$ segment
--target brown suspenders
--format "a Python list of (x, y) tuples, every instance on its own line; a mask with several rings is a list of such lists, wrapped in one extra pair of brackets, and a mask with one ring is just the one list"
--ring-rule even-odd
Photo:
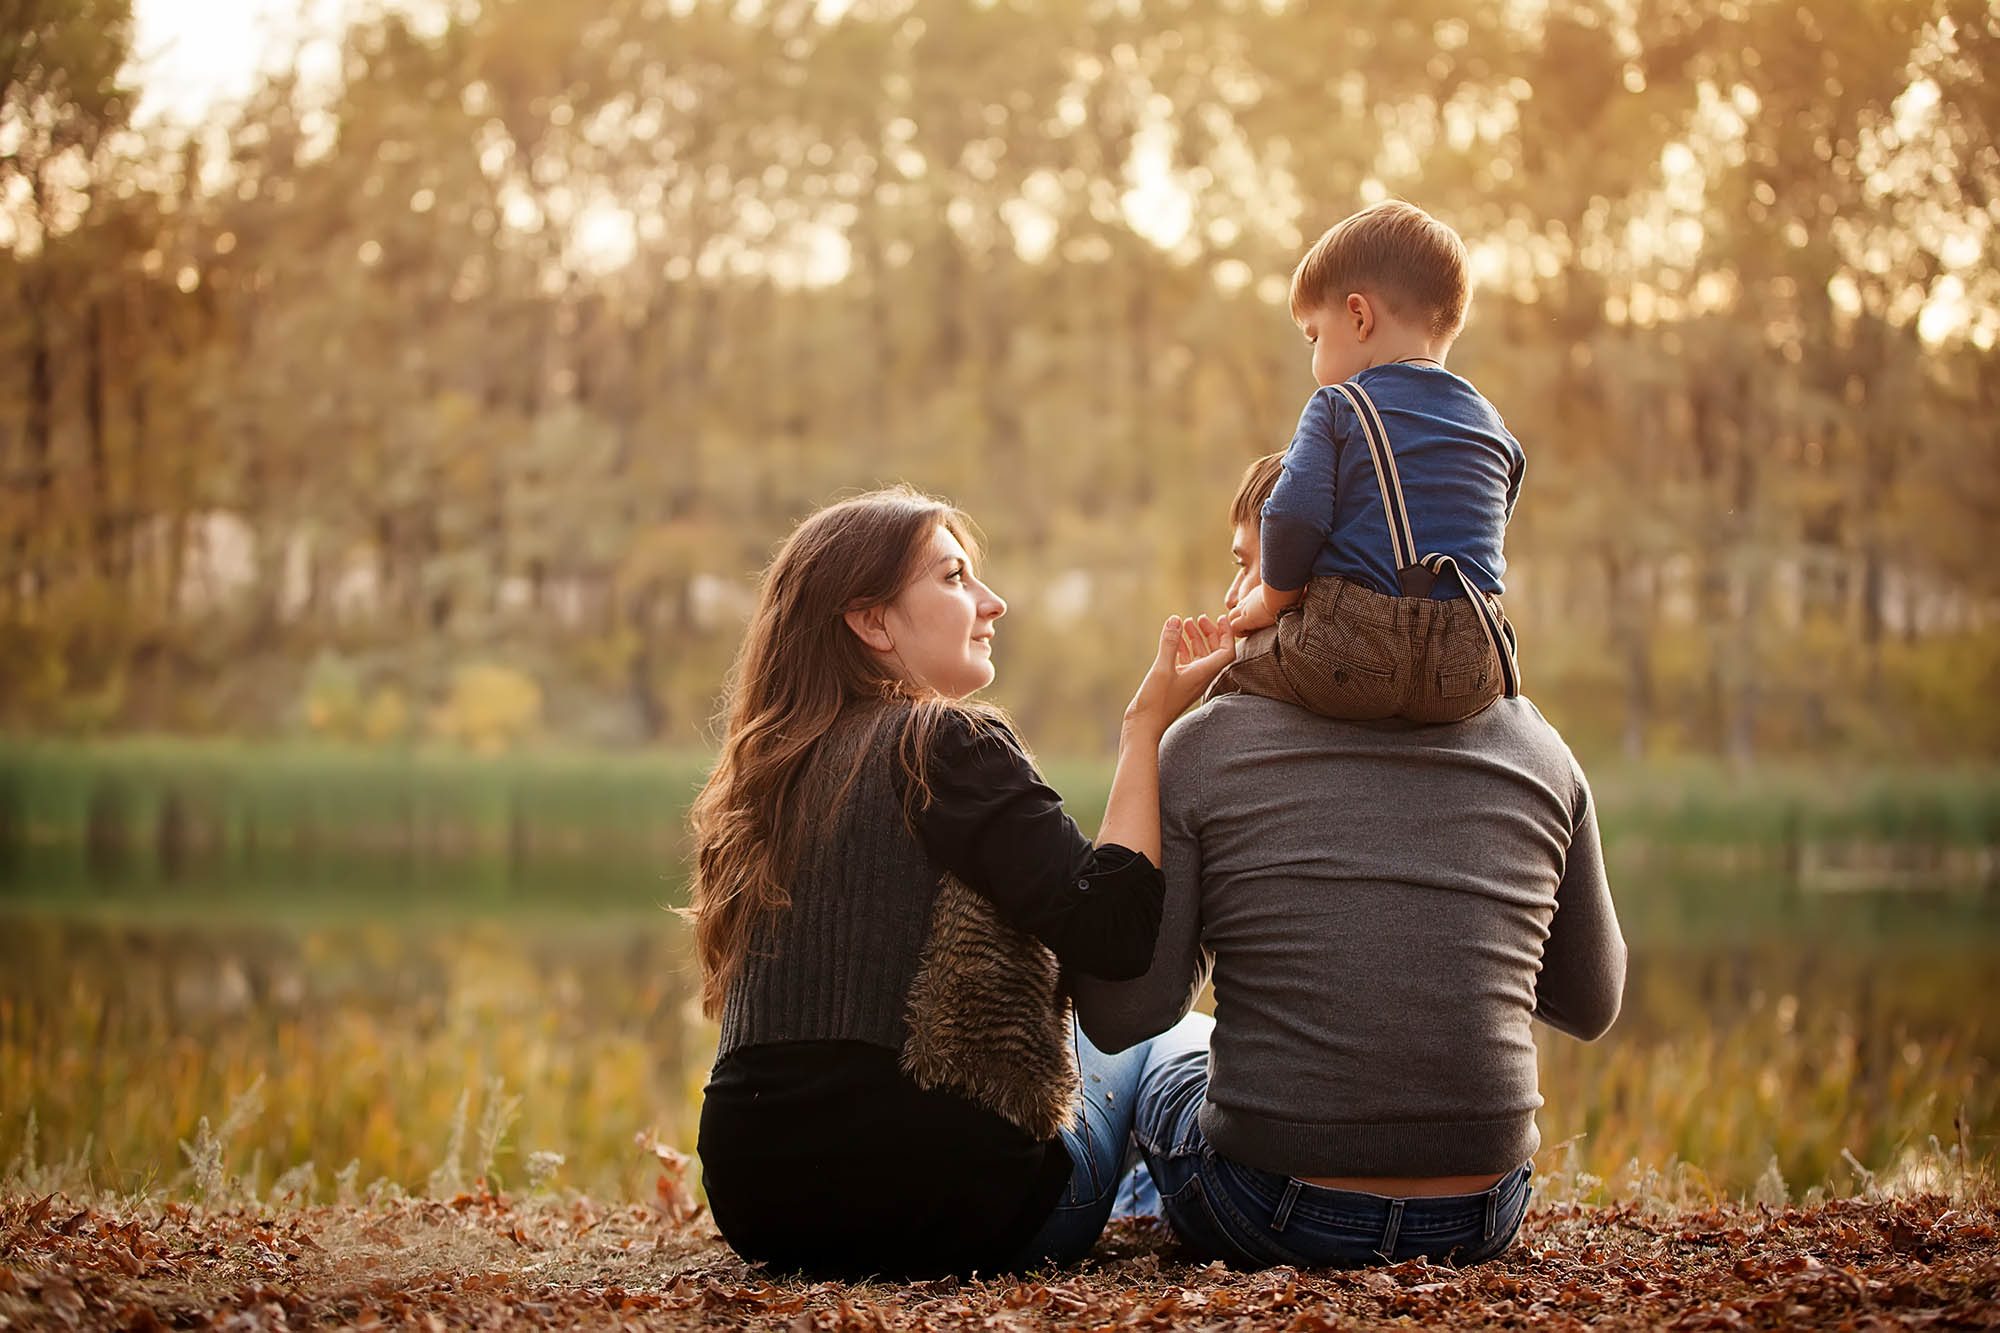
[(1484, 592), (1466, 581), (1452, 555), (1434, 552), (1418, 557), (1394, 458), (1382, 420), (1366, 390), (1352, 381), (1330, 386), (1347, 400), (1361, 425), (1378, 480), (1401, 596), (1428, 598), (1438, 577), (1447, 573), (1458, 575), (1465, 594), (1477, 611), (1485, 633), (1500, 662), (1507, 698), (1520, 695), (1518, 669), (1510, 629), (1499, 620)]

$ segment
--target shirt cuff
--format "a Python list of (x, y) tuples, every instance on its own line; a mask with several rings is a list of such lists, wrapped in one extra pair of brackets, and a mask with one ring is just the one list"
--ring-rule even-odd
[(1310, 580), (1319, 551), (1327, 539), (1327, 533), (1308, 523), (1299, 521), (1282, 514), (1265, 514), (1260, 534), (1260, 574), (1265, 585), (1275, 591), (1288, 592), (1302, 587)]
[(1104, 843), (1093, 848), (1076, 887), (1079, 892), (1090, 893), (1119, 890), (1129, 881), (1143, 882), (1160, 872), (1145, 855), (1115, 843)]

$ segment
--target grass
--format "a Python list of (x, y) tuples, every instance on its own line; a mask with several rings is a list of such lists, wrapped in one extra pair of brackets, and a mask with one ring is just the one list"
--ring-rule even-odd
[[(72, 1166), (106, 1189), (164, 1186), (181, 1198), (210, 1194), (184, 1145), (199, 1145), (204, 1115), (248, 1192), (264, 1196), (283, 1175), (311, 1164), (309, 1197), (333, 1197), (337, 1175), (416, 1190), (448, 1161), (460, 1162), (463, 1177), (525, 1182), (531, 1153), (556, 1152), (566, 1158), (561, 1184), (628, 1198), (645, 1180), (645, 1164), (632, 1150), (634, 1133), (651, 1129), (669, 1143), (689, 1142), (713, 1032), (691, 1012), (676, 927), (662, 919), (628, 929), (538, 927), (527, 934), (489, 927), (181, 930), (29, 919), (12, 923), (0, 996), (0, 1158)], [(477, 1153), (479, 1125), (511, 1100), (489, 1153)]]
[[(221, 1149), (242, 1192), (332, 1200), (345, 1188), (422, 1192), (438, 1171), (523, 1183), (536, 1152), (564, 1158), (553, 1184), (615, 1199), (644, 1194), (651, 1167), (631, 1146), (640, 1131), (689, 1149), (714, 1033), (695, 1013), (684, 940), (661, 906), (679, 898), (683, 813), (707, 762), (700, 754), (527, 753), (488, 759), (459, 754), (156, 740), (86, 743), (7, 741), (0, 758), (0, 1160), (113, 1189), (205, 1196), (200, 1164)], [(1783, 768), (1745, 776), (1692, 764), (1605, 768), (1593, 776), (1634, 963), (1623, 1018), (1607, 1040), (1587, 1047), (1542, 1033), (1544, 1164), (1582, 1198), (1607, 1197), (1641, 1179), (1724, 1198), (1830, 1196), (1994, 1162), (2000, 1031), (1977, 998), (2000, 993), (1991, 892), (1979, 893), (1979, 853), (2000, 841), (2000, 770), (1853, 773)], [(1811, 895), (1787, 859), (1800, 843), (1900, 848), (1965, 891), (1939, 895)], [(1107, 765), (1057, 759), (1048, 772), (1088, 825), (1101, 803)]]
[(1745, 994), (1701, 996), (1695, 955), (1668, 956), (1645, 962), (1630, 978), (1625, 1015), (1609, 1036), (1589, 1046), (1539, 1032), (1544, 1166), (1566, 1173), (1572, 1194), (1595, 1201), (1631, 1197), (1633, 1182), (1659, 1176), (1692, 1197), (1797, 1202), (1845, 1196), (1894, 1180), (1906, 1188), (1950, 1174), (1991, 1174), (2000, 1157), (2000, 1087), (1993, 1078), (2000, 1035), (1985, 1015), (1966, 1012), (1966, 996), (1993, 993), (2000, 967), (1982, 957), (1845, 959), (1822, 955), (1788, 977), (1773, 964)]
[[(120, 843), (245, 860), (274, 848), (506, 853), (622, 848), (677, 854), (683, 843), (686, 810), (713, 757), (701, 751), (528, 750), (494, 757), (439, 749), (372, 750), (327, 744), (136, 738), (86, 742), (0, 738), (0, 845)], [(1895, 769), (1781, 765), (1740, 772), (1716, 761), (1597, 765), (1591, 771), (1600, 817), (1609, 842), (1781, 848), (1804, 841), (1849, 840), (1972, 848), (2000, 846), (2000, 768), (1981, 766)], [(1108, 761), (1060, 757), (1047, 760), (1049, 777), (1087, 828), (1101, 810), (1111, 773)]]
[[(199, 1165), (205, 1145), (219, 1145), (246, 1195), (337, 1199), (340, 1182), (420, 1193), (442, 1172), (520, 1187), (536, 1152), (562, 1155), (554, 1184), (620, 1200), (643, 1195), (651, 1168), (632, 1144), (642, 1130), (690, 1152), (715, 1030), (697, 1015), (681, 926), (663, 914), (606, 922), (216, 927), (15, 917), (0, 958), (0, 1155), (118, 1191), (152, 1188), (195, 1200), (217, 1192)], [(1587, 1046), (1541, 1031), (1545, 1170), (1565, 1172), (1579, 1198), (1653, 1172), (1727, 1199), (1767, 1195), (1844, 1195), (1907, 1172), (1910, 1159), (1988, 1170), (1995, 1159), (2000, 1030), (1967, 999), (2000, 990), (2000, 965), (1989, 948), (1941, 950), (1914, 942), (1884, 955), (1774, 946), (1721, 955), (1704, 945), (1641, 949), (1635, 957), (1623, 1018), (1607, 1039)]]
[(710, 760), (700, 753), (541, 751), (492, 758), (454, 750), (371, 750), (325, 744), (278, 744), (138, 738), (86, 743), (13, 739), (0, 743), (0, 841), (16, 848), (49, 844), (107, 851), (123, 847), (229, 866), (254, 865), (264, 854), (329, 850), (450, 857), (634, 850), (654, 855), (679, 855), (687, 809)]

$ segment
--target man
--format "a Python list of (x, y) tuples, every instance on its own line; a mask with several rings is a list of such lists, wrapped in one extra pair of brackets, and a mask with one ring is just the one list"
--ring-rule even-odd
[[(1607, 885), (1590, 789), (1565, 743), (1525, 698), (1503, 699), (1465, 721), (1435, 726), (1337, 721), (1261, 696), (1222, 695), (1180, 720), (1161, 743), (1164, 919), (1150, 971), (1132, 983), (1076, 982), (1078, 1020), (1097, 1047), (1115, 1052), (1173, 1026), (1212, 977), (1216, 1018), (1209, 1042), (1156, 1043), (1139, 1088), (1135, 1135), (1175, 1233), (1204, 1256), (1252, 1266), (1396, 1263), (1419, 1255), (1466, 1264), (1494, 1256), (1511, 1244), (1527, 1205), (1539, 1098), (1532, 1019), (1589, 1041), (1605, 1032), (1617, 1015), (1627, 956)], [(1269, 459), (1251, 465), (1231, 511), (1239, 569), (1232, 604), (1256, 585), (1256, 518), (1277, 472)]]

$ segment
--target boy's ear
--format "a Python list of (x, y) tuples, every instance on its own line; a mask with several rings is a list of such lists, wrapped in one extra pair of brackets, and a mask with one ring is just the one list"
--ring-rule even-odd
[(1363, 294), (1357, 292), (1348, 294), (1346, 305), (1347, 316), (1353, 323), (1357, 340), (1365, 341), (1372, 333), (1376, 320), (1371, 301)]
[(867, 648), (878, 653), (887, 653), (893, 651), (893, 642), (887, 630), (885, 618), (886, 607), (877, 605), (844, 612), (843, 617), (848, 627)]

